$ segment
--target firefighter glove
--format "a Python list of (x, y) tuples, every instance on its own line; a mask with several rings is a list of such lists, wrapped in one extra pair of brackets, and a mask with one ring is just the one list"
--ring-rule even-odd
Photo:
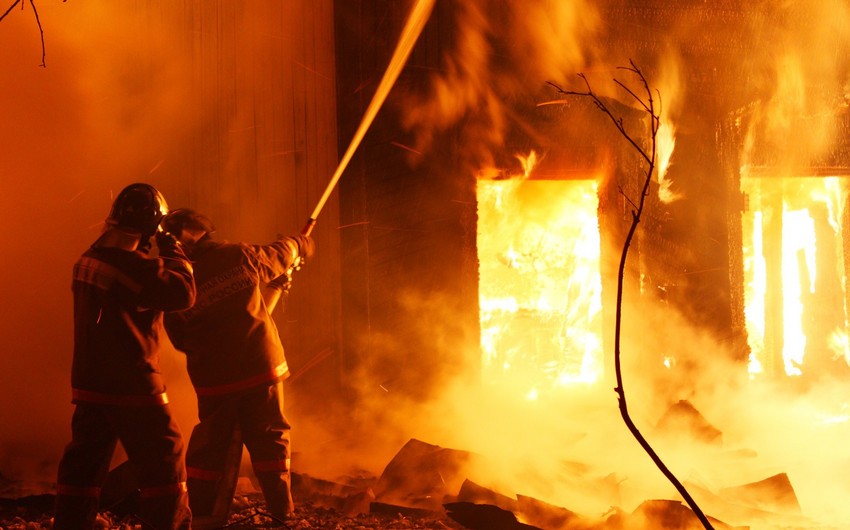
[(303, 235), (299, 235), (294, 237), (298, 244), (299, 253), (299, 257), (306, 260), (312, 257), (315, 252), (315, 245), (314, 240), (309, 236)]
[(181, 248), (181, 244), (175, 236), (169, 232), (160, 231), (155, 234), (157, 246), (159, 250), (159, 254), (164, 257), (177, 257), (185, 259), (184, 254)]

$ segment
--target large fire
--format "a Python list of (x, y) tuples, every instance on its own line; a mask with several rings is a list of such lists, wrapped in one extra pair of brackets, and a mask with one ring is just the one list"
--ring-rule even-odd
[(786, 374), (792, 376), (808, 375), (817, 376), (829, 371), (830, 362), (847, 356), (847, 323), (845, 297), (846, 277), (843, 262), (842, 196), (845, 185), (838, 177), (812, 178), (808, 177), (786, 178), (743, 178), (742, 189), (748, 197), (748, 209), (743, 214), (744, 232), (746, 321), (751, 350), (750, 373)]
[(597, 184), (595, 180), (532, 180), (528, 178), (533, 166), (533, 156), (523, 160), (525, 175), (505, 179), (478, 181), (478, 237), (480, 312), (484, 374), (489, 381), (499, 381), (504, 375), (523, 382), (526, 397), (533, 400), (541, 393), (568, 383), (596, 381), (602, 374), (600, 239), (597, 212)]
[[(602, 375), (600, 240), (597, 213), (597, 181), (592, 177), (585, 180), (531, 180), (535, 156), (521, 159), (525, 173), (507, 178), (478, 180), (478, 234), (480, 318), (485, 379), (498, 382), (504, 375), (523, 382), (526, 398), (533, 399), (548, 389), (575, 382), (593, 383)], [(752, 374), (822, 375), (834, 360), (850, 359), (850, 337), (848, 333), (842, 221), (844, 182), (838, 177), (748, 177), (745, 173), (741, 187), (748, 199), (743, 218), (745, 277), (746, 323), (751, 351), (749, 370)]]

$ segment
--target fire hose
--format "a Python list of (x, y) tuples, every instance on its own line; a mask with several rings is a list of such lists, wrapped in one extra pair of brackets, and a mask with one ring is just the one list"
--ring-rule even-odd
[[(337, 184), (353, 155), (366, 133), (398, 77), (427, 21), (433, 8), (435, 0), (417, 0), (412, 8), (401, 34), (400, 39), (374, 95), (350, 143), (324, 192), (302, 230), (301, 235), (309, 236), (315, 226), (318, 216)], [(293, 273), (303, 265), (303, 258), (299, 255), (283, 276), (270, 283), (264, 291), (264, 297), (269, 313), (273, 311), (283, 294), (287, 292)]]

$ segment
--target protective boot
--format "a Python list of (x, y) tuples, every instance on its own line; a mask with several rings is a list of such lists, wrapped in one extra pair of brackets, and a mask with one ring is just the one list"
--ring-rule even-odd
[(189, 499), (191, 510), (193, 515), (192, 530), (209, 530), (219, 528), (226, 524), (227, 514), (215, 513), (215, 505), (219, 490), (219, 484), (222, 479), (212, 480), (202, 480), (194, 479), (190, 477), (187, 482), (189, 493)]
[(218, 528), (226, 523), (234, 497), (242, 459), (243, 445), (241, 433), (238, 429), (233, 432), (223, 460), (217, 463), (224, 467), (219, 471), (203, 471), (192, 467), (187, 481), (190, 505), (193, 515), (193, 530), (204, 530), (208, 528)]
[(290, 471), (269, 471), (255, 472), (257, 479), (265, 499), (269, 513), (275, 517), (284, 521), (290, 518), (294, 515), (294, 502), (291, 493), (291, 478)]
[(188, 496), (185, 490), (174, 493), (168, 493), (152, 495), (146, 495), (142, 489), (138, 517), (147, 525), (158, 530), (190, 530), (192, 526), (192, 513), (189, 507)]
[(77, 496), (57, 494), (55, 502), (54, 521), (53, 530), (81, 530), (93, 528), (96, 518), (98, 510), (98, 498), (91, 496)]

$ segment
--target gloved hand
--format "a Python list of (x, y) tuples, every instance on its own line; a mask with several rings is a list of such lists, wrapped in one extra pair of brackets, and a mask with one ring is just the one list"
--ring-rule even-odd
[(309, 236), (303, 235), (298, 235), (293, 237), (297, 241), (299, 249), (299, 256), (303, 259), (309, 259), (314, 255), (315, 251), (315, 243), (313, 239)]
[(269, 282), (266, 286), (270, 289), (275, 289), (280, 290), (284, 293), (288, 293), (291, 288), (292, 284), (292, 278), (291, 271), (287, 271), (287, 272), (281, 275)]
[(156, 243), (159, 251), (159, 255), (167, 257), (179, 257), (184, 258), (184, 254), (181, 247), (182, 246), (177, 237), (169, 232), (159, 231), (155, 235)]

